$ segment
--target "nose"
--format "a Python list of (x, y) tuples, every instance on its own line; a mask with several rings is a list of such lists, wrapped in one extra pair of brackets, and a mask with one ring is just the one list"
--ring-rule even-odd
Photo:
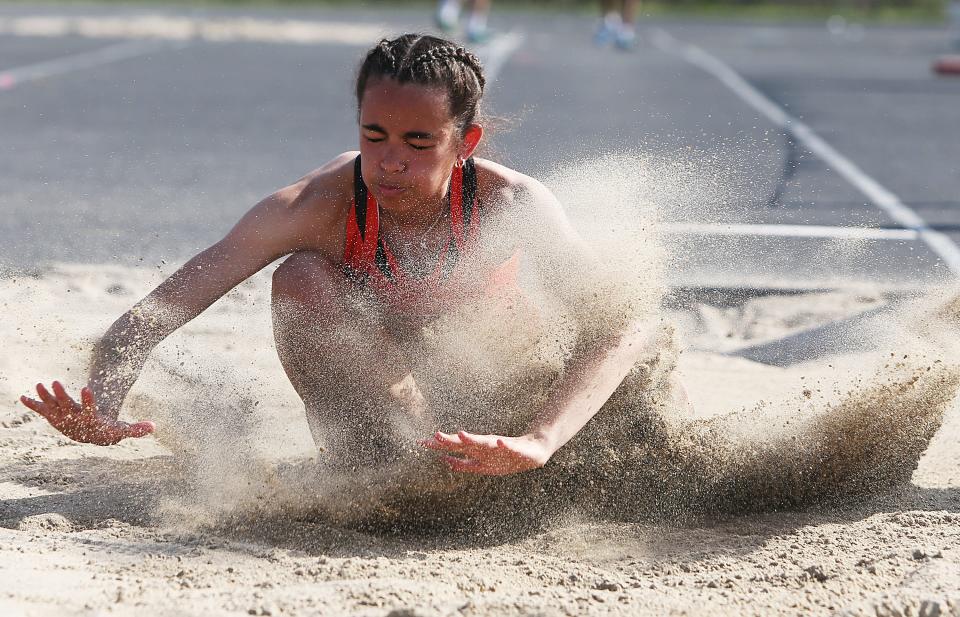
[(402, 158), (397, 148), (388, 148), (381, 159), (379, 165), (382, 171), (388, 174), (392, 174), (399, 173), (405, 170), (407, 166), (405, 161)]

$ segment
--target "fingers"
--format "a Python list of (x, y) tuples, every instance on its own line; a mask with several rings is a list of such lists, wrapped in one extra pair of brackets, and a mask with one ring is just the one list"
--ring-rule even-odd
[(29, 398), (25, 396), (21, 396), (20, 401), (23, 405), (27, 407), (33, 411), (45, 417), (46, 417), (45, 411), (44, 404), (39, 401), (34, 400)]
[(445, 455), (440, 458), (447, 464), (449, 469), (455, 472), (479, 475), (496, 476), (506, 475), (513, 472), (510, 467), (498, 461), (468, 459)]
[(536, 452), (531, 452), (521, 439), (494, 435), (478, 435), (462, 431), (453, 436), (437, 433), (432, 440), (422, 442), (425, 447), (442, 451), (439, 457), (452, 471), (482, 475), (499, 476), (522, 472), (544, 466), (547, 457), (542, 460)]
[(23, 404), (43, 417), (52, 424), (56, 425), (58, 419), (61, 414), (59, 405), (57, 401), (42, 384), (36, 384), (36, 390), (42, 401), (38, 401), (24, 396), (20, 399)]
[(441, 458), (448, 466), (452, 470), (458, 472), (477, 473), (480, 466), (479, 461), (468, 459), (460, 458), (448, 455), (443, 455)]
[(435, 450), (451, 451), (458, 452), (463, 450), (463, 445), (457, 437), (452, 435), (448, 435), (438, 431), (429, 439), (420, 442), (423, 447)]
[(420, 441), (420, 445), (426, 448), (434, 450), (447, 450), (446, 446), (437, 441), (434, 437), (429, 439)]
[(102, 424), (97, 427), (91, 424), (89, 427), (90, 431), (86, 440), (90, 443), (94, 443), (98, 445), (112, 445), (128, 438), (137, 438), (146, 436), (154, 432), (155, 426), (153, 422), (147, 421), (143, 421), (133, 424), (117, 421), (112, 422), (97, 418)]
[(462, 445), (462, 441), (460, 440), (459, 436), (450, 434), (446, 434), (442, 432), (438, 431), (434, 437), (439, 443), (450, 445)]
[(41, 399), (44, 404), (49, 405), (57, 405), (57, 402), (54, 396), (50, 394), (44, 385), (41, 383), (36, 385), (36, 390)]
[(139, 438), (145, 436), (154, 432), (155, 428), (155, 423), (148, 421), (143, 421), (130, 425), (126, 429), (125, 437)]
[(76, 441), (100, 445), (111, 445), (127, 438), (136, 438), (148, 435), (155, 431), (155, 426), (152, 422), (146, 421), (130, 424), (110, 420), (97, 415), (95, 396), (90, 388), (82, 388), (81, 393), (81, 406), (72, 399), (59, 381), (53, 381), (52, 386), (53, 394), (41, 383), (37, 384), (36, 388), (40, 401), (24, 396), (20, 398), (22, 404), (45, 418), (58, 430), (68, 437)]
[(128, 436), (129, 425), (122, 422), (105, 422), (98, 419), (94, 421), (85, 423), (77, 428), (76, 432), (70, 435), (74, 439), (81, 442), (104, 446), (116, 444)]
[(464, 431), (459, 431), (458, 436), (463, 443), (470, 446), (494, 449), (500, 446), (503, 439), (493, 435), (481, 435), (468, 433)]
[(126, 436), (123, 428), (113, 428), (87, 429), (72, 438), (83, 443), (88, 443), (94, 445), (105, 446), (114, 445), (123, 440)]
[(495, 450), (501, 447), (502, 437), (498, 440), (497, 436), (472, 434), (461, 430), (456, 435), (443, 433), (438, 431), (432, 438), (419, 443), (424, 447), (435, 450), (463, 454), (472, 456), (480, 451), (486, 451)]
[(62, 384), (58, 381), (54, 381), (52, 384), (53, 391), (59, 403), (70, 407), (76, 407), (77, 405), (75, 401), (68, 395)]
[(96, 411), (96, 404), (94, 396), (92, 390), (88, 387), (84, 387), (81, 391), (81, 402), (83, 407), (92, 411)]

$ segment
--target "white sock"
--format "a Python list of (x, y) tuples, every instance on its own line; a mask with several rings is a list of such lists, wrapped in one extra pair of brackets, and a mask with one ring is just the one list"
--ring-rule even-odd
[(467, 26), (467, 31), (475, 33), (480, 33), (486, 31), (487, 25), (487, 15), (473, 12), (470, 15)]
[(440, 20), (446, 23), (454, 23), (459, 19), (460, 3), (458, 0), (442, 0), (438, 8), (438, 16)]

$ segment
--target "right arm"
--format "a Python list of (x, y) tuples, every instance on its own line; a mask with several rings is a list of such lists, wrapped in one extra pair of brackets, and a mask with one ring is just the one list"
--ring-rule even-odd
[(297, 238), (297, 230), (289, 227), (298, 218), (292, 211), (302, 190), (295, 184), (266, 198), (249, 211), (223, 239), (195, 256), (113, 324), (94, 347), (88, 385), (94, 394), (101, 415), (115, 421), (126, 395), (138, 377), (151, 351), (169, 335), (194, 318), (237, 285), (276, 259), (301, 248), (298, 244), (307, 240)]
[(154, 429), (151, 423), (126, 424), (117, 420), (124, 399), (138, 377), (150, 352), (169, 335), (195, 317), (241, 282), (284, 255), (301, 250), (311, 250), (334, 256), (340, 241), (335, 232), (341, 214), (338, 205), (344, 155), (312, 174), (264, 199), (248, 212), (223, 239), (191, 259), (112, 325), (94, 347), (88, 385), (81, 393), (81, 404), (70, 398), (59, 383), (54, 382), (52, 395), (41, 383), (36, 388), (41, 401), (21, 397), (23, 403), (46, 418), (57, 429), (74, 440), (109, 445), (127, 437), (146, 435)]

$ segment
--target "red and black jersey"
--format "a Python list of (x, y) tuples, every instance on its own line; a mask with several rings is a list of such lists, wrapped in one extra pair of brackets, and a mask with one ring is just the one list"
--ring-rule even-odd
[[(402, 269), (380, 233), (380, 211), (376, 199), (370, 194), (362, 177), (360, 155), (355, 159), (354, 172), (354, 204), (348, 215), (343, 263), (354, 277), (366, 280), (373, 279), (380, 283), (396, 283), (409, 278)], [(436, 269), (420, 283), (438, 284), (453, 272), (461, 253), (465, 253), (476, 240), (479, 232), (480, 216), (477, 194), (476, 168), (473, 159), (468, 159), (462, 166), (454, 168), (447, 198), (450, 233), (439, 254)]]
[(449, 233), (439, 252), (436, 265), (428, 275), (422, 278), (413, 277), (404, 271), (380, 233), (380, 210), (377, 201), (368, 190), (361, 173), (361, 161), (358, 155), (354, 167), (354, 202), (346, 222), (346, 240), (343, 259), (345, 272), (355, 280), (370, 286), (395, 309), (435, 312), (440, 305), (461, 300), (472, 295), (470, 289), (464, 289), (462, 269), (458, 268), (462, 259), (478, 241), (481, 222), (481, 207), (479, 203), (476, 167), (472, 159), (466, 160), (462, 166), (454, 168), (447, 198)]

